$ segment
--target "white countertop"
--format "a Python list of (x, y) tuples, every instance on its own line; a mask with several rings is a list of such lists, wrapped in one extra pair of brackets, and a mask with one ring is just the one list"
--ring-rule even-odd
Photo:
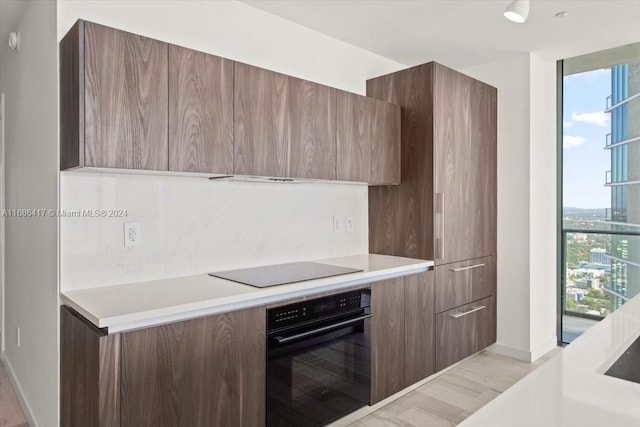
[(617, 427), (640, 426), (640, 384), (602, 375), (640, 334), (640, 296), (634, 298), (618, 310), (591, 328), (566, 348), (470, 417), (460, 425), (464, 427), (514, 427), (543, 427)]
[(314, 293), (340, 289), (361, 284), (425, 271), (433, 265), (433, 261), (372, 254), (364, 254), (351, 256), (314, 261), (340, 266), (360, 269), (364, 271), (344, 275), (264, 288), (258, 288), (210, 276), (206, 274), (128, 284), (62, 292), (61, 301), (75, 310), (99, 328), (108, 328), (109, 333), (134, 329), (271, 303)]

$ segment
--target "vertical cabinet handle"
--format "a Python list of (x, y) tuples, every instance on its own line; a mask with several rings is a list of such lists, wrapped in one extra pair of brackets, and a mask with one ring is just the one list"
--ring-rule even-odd
[(445, 225), (444, 227), (445, 215), (445, 206), (444, 193), (436, 193), (435, 201), (436, 223), (436, 238), (435, 259), (444, 259), (445, 257), (444, 251), (445, 251), (444, 233)]

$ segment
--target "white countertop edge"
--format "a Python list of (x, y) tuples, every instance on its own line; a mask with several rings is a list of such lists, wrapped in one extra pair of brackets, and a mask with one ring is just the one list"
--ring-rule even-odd
[[(71, 299), (61, 293), (62, 302), (80, 314), (100, 329), (107, 328), (109, 334), (129, 331), (206, 316), (239, 310), (277, 302), (302, 296), (341, 289), (368, 283), (424, 272), (433, 267), (433, 261), (425, 261), (408, 266), (396, 267), (369, 272), (353, 273), (359, 275), (355, 279), (317, 286), (310, 282), (307, 288), (271, 295), (259, 296), (252, 298), (253, 294), (243, 294), (235, 296), (202, 301), (170, 307), (165, 307), (132, 314), (103, 318), (98, 318)], [(335, 276), (337, 280), (345, 278), (342, 276)]]

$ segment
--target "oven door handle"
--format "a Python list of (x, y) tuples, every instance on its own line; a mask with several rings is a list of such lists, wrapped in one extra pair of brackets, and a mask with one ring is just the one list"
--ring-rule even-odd
[(357, 323), (364, 320), (372, 317), (372, 314), (368, 314), (359, 317), (347, 320), (315, 329), (310, 331), (303, 332), (301, 333), (283, 337), (284, 336), (278, 336), (274, 338), (278, 344), (285, 344), (289, 342), (309, 336), (317, 334), (335, 329)]

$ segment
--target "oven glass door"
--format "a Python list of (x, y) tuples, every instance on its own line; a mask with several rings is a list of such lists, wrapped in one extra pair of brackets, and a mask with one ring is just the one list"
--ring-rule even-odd
[(369, 319), (354, 320), (337, 329), (331, 328), (321, 333), (312, 333), (318, 330), (317, 325), (301, 330), (291, 331), (283, 336), (269, 336), (267, 370), (267, 425), (271, 427), (283, 427), (320, 426), (328, 424), (368, 404), (370, 400), (370, 332)]

